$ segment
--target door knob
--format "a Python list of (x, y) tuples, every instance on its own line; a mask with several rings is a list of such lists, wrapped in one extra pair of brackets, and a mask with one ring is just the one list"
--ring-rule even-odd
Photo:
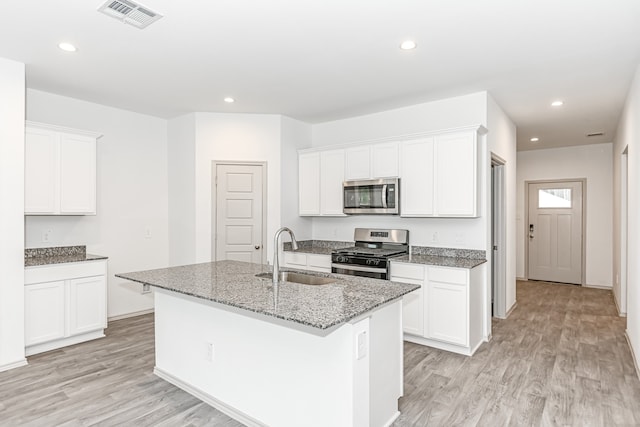
[(261, 246), (260, 245), (256, 245), (253, 247), (257, 250), (261, 248)]

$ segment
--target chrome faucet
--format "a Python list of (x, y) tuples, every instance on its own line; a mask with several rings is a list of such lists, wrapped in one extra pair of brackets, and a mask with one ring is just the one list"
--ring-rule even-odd
[(292, 249), (297, 251), (298, 245), (294, 235), (293, 231), (287, 227), (282, 227), (275, 233), (274, 240), (274, 251), (273, 268), (272, 279), (274, 287), (277, 286), (279, 279), (279, 245), (278, 243), (280, 235), (285, 231), (289, 233), (291, 240)]

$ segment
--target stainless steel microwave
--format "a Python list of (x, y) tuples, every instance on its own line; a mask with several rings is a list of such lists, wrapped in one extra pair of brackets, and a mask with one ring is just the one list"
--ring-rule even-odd
[(399, 178), (391, 178), (387, 179), (375, 179), (352, 181), (345, 181), (343, 184), (343, 193), (344, 199), (343, 212), (350, 215), (359, 214), (385, 214), (395, 215), (399, 214)]

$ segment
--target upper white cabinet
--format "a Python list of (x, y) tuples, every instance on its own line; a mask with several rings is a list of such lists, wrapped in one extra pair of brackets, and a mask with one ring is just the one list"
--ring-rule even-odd
[(345, 180), (353, 180), (396, 177), (398, 176), (398, 149), (399, 145), (398, 142), (390, 142), (386, 143), (381, 143), (364, 145), (347, 148), (345, 151)]
[(298, 159), (299, 175), (299, 215), (320, 215), (320, 152), (306, 153), (300, 154)]
[(96, 215), (96, 140), (100, 135), (95, 133), (31, 122), (27, 122), (25, 137), (25, 215)]
[(466, 130), (439, 134), (413, 140), (403, 141), (401, 149), (401, 215), (409, 217), (478, 217), (478, 199), (477, 192), (478, 182), (477, 129)]
[(299, 154), (299, 216), (343, 216), (343, 198), (342, 193), (345, 165), (345, 150), (340, 149), (317, 152), (303, 153)]

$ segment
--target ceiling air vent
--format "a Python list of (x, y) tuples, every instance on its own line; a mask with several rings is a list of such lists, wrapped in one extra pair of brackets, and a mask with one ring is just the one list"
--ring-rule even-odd
[(109, 0), (99, 7), (98, 11), (141, 29), (142, 29), (161, 18), (163, 16), (146, 8), (129, 0)]
[(585, 135), (588, 137), (593, 137), (600, 136), (604, 136), (604, 132), (595, 132), (593, 133), (589, 133)]

